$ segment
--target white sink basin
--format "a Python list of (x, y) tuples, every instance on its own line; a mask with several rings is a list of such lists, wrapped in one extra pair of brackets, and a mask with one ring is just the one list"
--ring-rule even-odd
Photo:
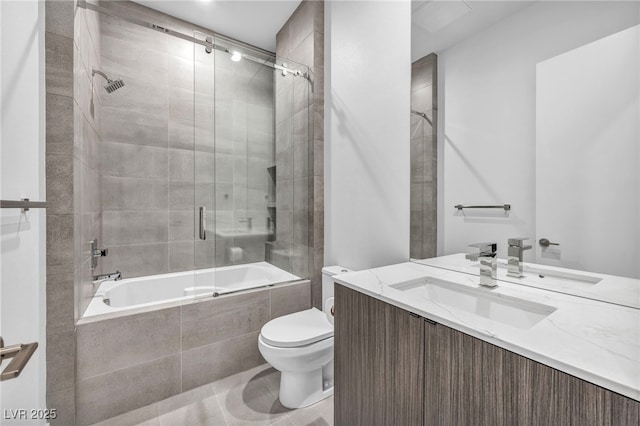
[(490, 288), (471, 287), (431, 277), (427, 277), (391, 285), (389, 286), (404, 292), (410, 292), (417, 297), (425, 298), (433, 302), (455, 310), (464, 312), (512, 327), (523, 329), (530, 328), (555, 311), (554, 307), (492, 292)]

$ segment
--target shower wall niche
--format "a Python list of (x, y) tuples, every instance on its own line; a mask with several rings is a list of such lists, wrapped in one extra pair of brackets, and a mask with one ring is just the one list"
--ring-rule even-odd
[[(267, 261), (302, 278), (309, 278), (309, 180), (295, 180), (307, 168), (312, 136), (309, 102), (312, 91), (310, 72), (306, 66), (196, 26), (130, 2), (104, 2), (100, 5), (113, 13), (157, 24), (193, 38), (186, 40), (103, 13), (81, 8), (85, 31), (77, 34), (84, 82), (77, 85), (80, 98), (87, 99), (82, 113), (79, 164), (77, 176), (82, 220), (75, 251), (82, 254), (81, 284), (75, 293), (80, 316), (96, 292), (90, 277), (119, 270), (125, 278)], [(108, 249), (108, 256), (99, 258), (98, 267), (91, 271), (87, 241), (97, 237), (99, 248)], [(113, 79), (123, 79), (124, 86), (110, 93), (103, 89), (106, 80), (90, 72), (95, 68)], [(201, 231), (200, 210), (206, 214)], [(232, 52), (239, 52), (242, 59), (236, 62)], [(210, 40), (214, 48), (207, 50), (205, 40)]]

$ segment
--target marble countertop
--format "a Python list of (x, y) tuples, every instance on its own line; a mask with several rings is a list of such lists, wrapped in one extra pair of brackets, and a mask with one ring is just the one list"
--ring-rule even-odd
[[(498, 259), (497, 280), (504, 281), (574, 295), (636, 308), (640, 308), (640, 280), (636, 279), (598, 273), (586, 272), (525, 262), (523, 277), (515, 278), (507, 276), (507, 267), (505, 259)], [(464, 253), (450, 255), (427, 259), (413, 261), (421, 264), (443, 268), (475, 275), (479, 274), (479, 263), (467, 260)], [(585, 281), (558, 278), (548, 274), (542, 279), (537, 272), (541, 269), (548, 270), (551, 275), (555, 273), (560, 276), (566, 274), (586, 277)], [(595, 279), (600, 281), (596, 283), (587, 281)]]
[(495, 288), (481, 287), (477, 291), (486, 291), (497, 297), (512, 297), (552, 307), (555, 311), (528, 329), (518, 328), (475, 315), (428, 299), (425, 292), (423, 297), (416, 297), (415, 293), (403, 291), (389, 286), (400, 283), (430, 277), (476, 288), (480, 285), (478, 276), (410, 262), (400, 264), (333, 276), (335, 282), (508, 350), (569, 374), (631, 398), (640, 402), (640, 310), (628, 307), (500, 281)]

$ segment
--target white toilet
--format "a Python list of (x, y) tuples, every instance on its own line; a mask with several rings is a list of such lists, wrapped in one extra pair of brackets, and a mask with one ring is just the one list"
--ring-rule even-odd
[(301, 408), (315, 403), (333, 394), (333, 361), (334, 357), (333, 346), (334, 342), (333, 317), (331, 312), (333, 307), (333, 283), (332, 279), (334, 275), (351, 271), (338, 266), (330, 266), (322, 269), (322, 295), (324, 312), (314, 308), (294, 313), (273, 319), (263, 326), (258, 341), (259, 350), (266, 361), (281, 372), (280, 393), (279, 398), (282, 405), (288, 408)]

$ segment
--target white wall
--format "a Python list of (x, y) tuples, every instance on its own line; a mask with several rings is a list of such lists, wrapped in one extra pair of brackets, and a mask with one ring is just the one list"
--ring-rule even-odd
[[(444, 131), (439, 133), (439, 151), (442, 155), (439, 179), (440, 209), (439, 219), (440, 255), (466, 251), (469, 243), (494, 240), (498, 242), (500, 258), (506, 256), (507, 237), (522, 236), (535, 237), (535, 139), (536, 101), (535, 97), (536, 63), (637, 24), (639, 19), (638, 2), (539, 2), (511, 16), (469, 39), (439, 53), (439, 85), (440, 121), (444, 123)], [(511, 203), (513, 209), (508, 217), (497, 211), (491, 214), (469, 211), (464, 215), (456, 214), (453, 206), (459, 203), (498, 204)], [(531, 262), (533, 254), (532, 250), (526, 252), (525, 259)]]
[[(44, 2), (30, 1), (0, 1), (0, 8), (0, 92), (1, 96), (0, 123), (0, 199), (13, 200), (28, 197), (34, 200), (45, 200), (44, 116)], [(8, 345), (38, 341), (40, 345), (22, 374), (16, 379), (0, 382), (0, 424), (14, 424), (5, 418), (4, 410), (44, 408), (45, 404), (45, 262), (45, 209), (33, 209), (25, 215), (14, 209), (1, 209), (0, 214), (0, 333)], [(15, 423), (40, 424), (44, 421), (32, 421)], [(5, 368), (9, 362), (4, 362), (0, 368)]]
[(325, 265), (336, 264), (355, 269), (365, 269), (409, 260), (409, 221), (410, 165), (409, 152), (410, 64), (410, 2), (342, 2), (332, 1), (325, 3)]
[(640, 199), (637, 192), (640, 186), (640, 73), (640, 25), (630, 28), (537, 64), (536, 98), (536, 232), (561, 245), (538, 251), (537, 263), (565, 266), (575, 269), (640, 278)]

